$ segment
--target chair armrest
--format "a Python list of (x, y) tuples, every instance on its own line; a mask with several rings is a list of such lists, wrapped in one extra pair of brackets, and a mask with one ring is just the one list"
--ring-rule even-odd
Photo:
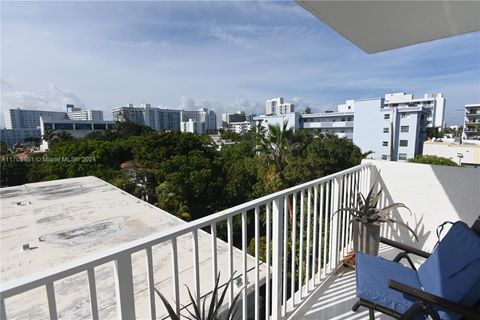
[(428, 258), (431, 254), (427, 252), (407, 245), (382, 237), (380, 237), (380, 242), (399, 249), (408, 253), (411, 253), (421, 257)]
[(430, 304), (434, 304), (442, 307), (456, 313), (476, 319), (480, 318), (480, 312), (474, 309), (453, 301), (446, 299), (424, 291), (404, 284), (390, 279), (388, 283), (389, 288), (408, 294), (414, 297)]

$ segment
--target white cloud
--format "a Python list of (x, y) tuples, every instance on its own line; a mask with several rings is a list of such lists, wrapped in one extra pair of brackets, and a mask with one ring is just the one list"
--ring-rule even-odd
[[(78, 96), (68, 90), (62, 89), (55, 85), (51, 84), (45, 94), (41, 94), (36, 92), (21, 90), (15, 85), (1, 78), (1, 89), (0, 110), (2, 114), (8, 109), (13, 108), (18, 108), (38, 110), (51, 110), (58, 111), (64, 109), (65, 104), (74, 104), (81, 107), (84, 105)], [(1, 126), (4, 127), (4, 118), (1, 116)]]
[(76, 106), (80, 107), (84, 107), (84, 104), (78, 96), (72, 92), (66, 89), (59, 88), (59, 87), (53, 84), (49, 84), (49, 93), (50, 101), (51, 101), (57, 105), (73, 104)]
[(224, 41), (230, 44), (233, 44), (237, 46), (249, 49), (253, 47), (253, 43), (243, 37), (234, 34), (225, 30), (225, 29), (221, 28), (218, 26), (212, 26), (210, 29), (210, 35), (214, 37)]

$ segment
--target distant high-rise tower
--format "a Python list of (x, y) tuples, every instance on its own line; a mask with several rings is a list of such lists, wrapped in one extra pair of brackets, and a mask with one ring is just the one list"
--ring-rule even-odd
[(290, 103), (284, 103), (284, 101), (283, 97), (277, 97), (279, 98), (269, 99), (271, 100), (266, 100), (266, 115), (279, 115), (283, 114), (294, 113), (295, 109), (294, 104)]
[(157, 131), (168, 130), (180, 130), (180, 110), (157, 108), (153, 107), (149, 104), (143, 104), (139, 107), (135, 107), (130, 103), (125, 106), (118, 107), (113, 109), (113, 116), (114, 120), (119, 122), (130, 121), (139, 125), (148, 126)]

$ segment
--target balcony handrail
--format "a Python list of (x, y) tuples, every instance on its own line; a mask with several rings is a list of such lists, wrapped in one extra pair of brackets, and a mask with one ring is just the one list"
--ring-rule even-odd
[(184, 235), (234, 216), (240, 212), (250, 210), (279, 198), (305, 189), (373, 165), (368, 162), (364, 163), (342, 171), (273, 193), (259, 198), (221, 211), (185, 224), (174, 226), (166, 230), (160, 231), (140, 239), (116, 246), (114, 248), (87, 255), (87, 256), (50, 268), (50, 269), (4, 282), (0, 284), (0, 295), (2, 300), (6, 299), (10, 297), (68, 277), (98, 266), (115, 260), (120, 256), (134, 253)]

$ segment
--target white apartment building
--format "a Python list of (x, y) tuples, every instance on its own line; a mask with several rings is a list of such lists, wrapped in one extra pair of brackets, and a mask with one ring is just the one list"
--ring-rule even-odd
[[(60, 131), (65, 131), (71, 134), (74, 139), (80, 139), (86, 137), (89, 133), (97, 131), (102, 131), (108, 129), (113, 129), (115, 122), (111, 121), (99, 120), (82, 120), (62, 119), (60, 120), (56, 119), (52, 119), (45, 117), (40, 117), (40, 134), (42, 138), (43, 138), (47, 130)], [(48, 148), (48, 141), (42, 140), (40, 148), (41, 151), (46, 151)]]
[(188, 132), (186, 128), (192, 125), (187, 123), (191, 120), (194, 122), (198, 123), (198, 129), (194, 130), (199, 134), (214, 132), (217, 130), (216, 116), (215, 112), (206, 108), (200, 108), (196, 111), (184, 110), (166, 109), (153, 107), (149, 104), (143, 104), (139, 107), (135, 107), (130, 103), (126, 106), (117, 107), (113, 109), (113, 117), (114, 121), (130, 121), (140, 125), (148, 126), (157, 131), (170, 130), (174, 130)]
[(239, 111), (235, 113), (222, 113), (222, 126), (224, 127), (228, 126), (233, 122), (242, 122), (246, 121), (246, 116), (245, 112), (241, 111)]
[(297, 112), (292, 113), (276, 115), (261, 115), (254, 117), (255, 124), (258, 126), (262, 126), (265, 130), (268, 130), (269, 125), (277, 126), (276, 125), (282, 126), (286, 121), (287, 125), (287, 128), (298, 129), (303, 127), (300, 124), (300, 120), (302, 115)]
[(245, 133), (251, 130), (252, 126), (252, 122), (250, 121), (244, 121), (242, 122), (231, 122), (229, 128), (229, 130), (233, 131), (240, 134)]
[(43, 117), (55, 120), (71, 119), (74, 120), (103, 120), (103, 112), (99, 110), (83, 110), (80, 108), (76, 108), (71, 104), (66, 104), (66, 111), (56, 111), (34, 110), (27, 110), (18, 108), (14, 109), (9, 109), (5, 111), (5, 129), (38, 129), (40, 125), (40, 117)]
[(266, 115), (279, 115), (291, 113), (295, 112), (295, 109), (294, 104), (290, 103), (285, 103), (283, 97), (280, 97), (272, 99), (266, 101)]
[(24, 142), (27, 139), (40, 139), (42, 135), (40, 128), (40, 118), (42, 117), (57, 121), (64, 120), (89, 121), (103, 121), (103, 112), (99, 110), (81, 110), (81, 108), (76, 108), (71, 104), (66, 104), (66, 111), (27, 110), (18, 108), (6, 110), (4, 114), (5, 118), (5, 129), (1, 130), (0, 139), (9, 146)]
[(67, 115), (68, 119), (74, 120), (95, 121), (99, 121), (103, 120), (103, 111), (99, 110), (82, 110), (81, 108), (77, 108), (72, 104), (68, 104), (66, 105)]
[(463, 135), (463, 139), (468, 140), (480, 140), (480, 104), (467, 104), (465, 106), (464, 129)]
[(302, 114), (299, 120), (301, 128), (314, 130), (319, 133), (332, 133), (342, 138), (346, 138), (353, 141), (353, 112), (326, 112), (324, 113)]
[(4, 142), (8, 146), (14, 146), (15, 144), (24, 142), (29, 139), (35, 140), (40, 139), (41, 136), (40, 129), (32, 129), (34, 128), (26, 129), (8, 129), (4, 128), (0, 130), (0, 140)]
[(444, 97), (442, 93), (428, 93), (424, 94), (423, 98), (415, 98), (413, 94), (407, 94), (403, 92), (397, 93), (391, 93), (385, 95), (385, 107), (423, 107), (430, 110), (429, 115), (427, 119), (428, 123), (428, 127), (437, 127), (444, 128), (444, 117), (446, 102)]
[(67, 119), (67, 113), (62, 111), (27, 110), (18, 108), (14, 109), (10, 109), (6, 110), (4, 114), (5, 118), (5, 129), (35, 129), (39, 128), (40, 124), (40, 117), (47, 117), (52, 119), (59, 120)]
[[(422, 153), (423, 143), (426, 139), (426, 127), (434, 124), (436, 118), (432, 116), (432, 111), (443, 117), (445, 105), (443, 95), (438, 93), (443, 103), (430, 104), (422, 103), (408, 105), (400, 103), (398, 98), (394, 104), (391, 96), (388, 105), (384, 98), (360, 100), (348, 100), (343, 104), (338, 105), (337, 111), (330, 111), (319, 113), (305, 114), (293, 113), (278, 115), (262, 115), (255, 118), (256, 123), (268, 130), (268, 125), (280, 125), (287, 120), (289, 128), (313, 130), (318, 133), (330, 133), (349, 140), (361, 148), (363, 152), (371, 151), (369, 158), (395, 161), (400, 160), (406, 160)], [(399, 96), (406, 96), (402, 92)], [(424, 98), (430, 101), (432, 98)], [(392, 97), (397, 97), (395, 93)]]
[(217, 119), (216, 115), (214, 111), (207, 108), (200, 108), (196, 111), (192, 110), (180, 110), (180, 120), (183, 124), (183, 122), (189, 122), (191, 118), (191, 120), (199, 123), (198, 134), (211, 133), (215, 133), (217, 130)]
[(118, 107), (113, 109), (113, 117), (114, 121), (124, 122), (125, 121), (130, 121), (139, 125), (148, 126), (157, 131), (170, 130), (180, 130), (180, 110), (157, 108), (153, 107), (149, 104), (143, 104), (139, 107), (135, 107), (130, 103), (125, 106)]
[(191, 133), (196, 134), (202, 134), (202, 128), (201, 123), (197, 122), (199, 121), (195, 121), (192, 119), (187, 120), (189, 121), (184, 121), (180, 122), (180, 128), (181, 132)]
[(372, 151), (368, 158), (394, 161), (401, 160), (406, 160), (412, 158), (416, 155), (422, 154), (423, 148), (423, 143), (426, 139), (426, 130), (428, 123), (429, 110), (424, 107), (386, 107), (383, 98), (354, 101), (353, 143), (361, 148), (363, 152)]
[(251, 122), (253, 121), (253, 118), (257, 115), (253, 114), (246, 113), (243, 111), (239, 111), (235, 113), (222, 113), (222, 127), (224, 128), (228, 128), (232, 123)]

